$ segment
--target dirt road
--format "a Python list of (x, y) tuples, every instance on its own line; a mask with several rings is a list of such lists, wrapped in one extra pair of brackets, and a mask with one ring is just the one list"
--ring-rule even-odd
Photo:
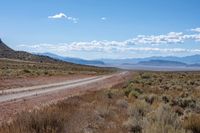
[(68, 98), (72, 96), (84, 94), (90, 91), (96, 91), (104, 88), (108, 88), (126, 81), (130, 74), (129, 72), (122, 72), (120, 73), (113, 74), (111, 75), (99, 76), (70, 81), (64, 82), (38, 86), (30, 87), (25, 88), (11, 89), (5, 92), (1, 92), (0, 99), (0, 123), (3, 122), (8, 121), (13, 119), (16, 114), (21, 112), (25, 110), (31, 110), (34, 108), (39, 108)]
[(45, 85), (36, 86), (30, 87), (26, 87), (14, 89), (5, 90), (0, 91), (0, 102), (3, 102), (15, 100), (19, 99), (36, 95), (39, 95), (45, 93), (50, 93), (54, 91), (58, 91), (64, 89), (68, 89), (74, 87), (83, 85), (99, 81), (113, 76), (114, 75), (109, 75), (107, 76), (99, 76), (87, 78), (75, 80), (73, 80), (65, 82), (51, 84)]

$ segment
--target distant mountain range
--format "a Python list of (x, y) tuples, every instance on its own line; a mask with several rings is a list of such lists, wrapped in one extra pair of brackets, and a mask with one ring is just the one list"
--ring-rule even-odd
[(166, 61), (175, 61), (184, 63), (189, 64), (200, 64), (200, 55), (194, 55), (190, 56), (181, 57), (171, 56), (165, 56), (167, 57), (156, 56), (144, 58), (138, 58), (122, 59), (102, 59), (100, 60), (107, 64), (114, 64), (118, 65), (129, 64), (135, 64), (145, 61), (159, 60), (163, 62)]
[(137, 68), (139, 69), (141, 68), (146, 69), (146, 67), (153, 67), (166, 68), (177, 67), (175, 68), (181, 67), (190, 68), (193, 69), (194, 67), (196, 71), (196, 68), (200, 68), (200, 55), (191, 55), (193, 56), (178, 57), (174, 56), (160, 57), (153, 56), (155, 57), (140, 58), (124, 59), (102, 59), (100, 60), (105, 62), (104, 63), (111, 66), (115, 66), (121, 68), (126, 68), (133, 69)]
[(172, 61), (160, 60), (152, 60), (148, 61), (142, 61), (136, 64), (141, 65), (156, 66), (187, 66), (187, 64), (185, 63), (180, 62), (176, 61)]
[(51, 53), (39, 53), (39, 55), (47, 56), (52, 58), (57, 59), (64, 61), (73, 63), (77, 64), (88, 65), (97, 65), (97, 66), (101, 65), (105, 65), (106, 64), (102, 61), (96, 60), (87, 60), (78, 58), (66, 57), (61, 56)]
[(104, 66), (116, 67), (123, 68), (128, 68), (142, 66), (149, 66), (168, 67), (200, 67), (200, 55), (195, 55), (183, 57), (167, 56), (169, 57), (155, 57), (141, 58), (123, 59), (106, 59), (92, 60), (88, 60), (77, 58), (65, 57), (50, 53), (40, 53), (39, 55), (49, 56), (50, 57), (56, 59), (73, 63), (85, 65)]

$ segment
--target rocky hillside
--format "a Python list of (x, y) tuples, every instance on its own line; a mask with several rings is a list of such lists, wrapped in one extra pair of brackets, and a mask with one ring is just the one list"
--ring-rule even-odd
[(4, 44), (2, 40), (0, 38), (0, 57), (4, 56), (4, 54), (8, 54), (13, 52), (15, 51), (10, 48), (5, 44)]
[(43, 62), (62, 62), (60, 61), (46, 56), (36, 55), (26, 52), (22, 51), (16, 51), (7, 46), (0, 38), (0, 58), (3, 58), (16, 59), (28, 61)]

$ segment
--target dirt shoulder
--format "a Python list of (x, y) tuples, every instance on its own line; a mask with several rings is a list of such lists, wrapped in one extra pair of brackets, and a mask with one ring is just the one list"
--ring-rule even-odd
[(13, 88), (28, 87), (32, 86), (48, 84), (62, 82), (70, 80), (80, 79), (84, 78), (91, 77), (94, 75), (79, 74), (75, 75), (61, 76), (43, 76), (33, 77), (19, 78), (13, 79), (15, 78), (9, 79), (0, 79), (0, 90), (4, 90)]

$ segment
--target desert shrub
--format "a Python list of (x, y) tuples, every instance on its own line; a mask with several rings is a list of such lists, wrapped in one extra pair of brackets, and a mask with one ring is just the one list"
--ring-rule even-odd
[(146, 124), (145, 128), (143, 128), (142, 132), (145, 133), (192, 133), (188, 131), (186, 131), (186, 130), (182, 128), (178, 129), (176, 129), (171, 125), (160, 125), (160, 123), (158, 122), (148, 122), (148, 124)]
[(149, 73), (143, 73), (141, 76), (142, 79), (149, 79), (153, 76)]
[(175, 85), (174, 88), (179, 91), (182, 91), (183, 89), (184, 88), (180, 85)]
[(165, 103), (169, 103), (171, 99), (171, 97), (167, 95), (164, 95), (161, 97), (163, 102)]
[(150, 112), (151, 108), (150, 110), (150, 105), (148, 104), (143, 100), (139, 100), (137, 101), (133, 104), (129, 106), (128, 111), (129, 116), (139, 117), (143, 117), (144, 116), (149, 112)]
[(113, 94), (111, 91), (112, 90), (110, 90), (106, 92), (106, 94), (108, 98), (112, 98)]
[(162, 85), (159, 87), (165, 90), (165, 91), (170, 89), (170, 85), (166, 84), (167, 85)]
[(50, 73), (47, 71), (45, 71), (44, 74), (47, 75)]
[(186, 132), (182, 127), (181, 123), (180, 123), (178, 115), (174, 112), (173, 111), (169, 105), (163, 104), (165, 105), (160, 105), (157, 110), (155, 110), (154, 114), (150, 117), (148, 118), (148, 122), (144, 125), (143, 132), (146, 133), (186, 133)]
[(124, 93), (128, 98), (129, 93), (133, 90), (133, 83), (131, 83), (126, 87), (124, 89)]
[(154, 104), (153, 103), (156, 98), (156, 95), (152, 94), (145, 96), (145, 101), (150, 104)]
[(129, 117), (128, 120), (123, 123), (123, 127), (127, 129), (130, 133), (142, 133), (142, 128), (143, 122), (142, 124), (142, 119), (138, 119), (135, 117)]
[(179, 98), (173, 99), (171, 105), (174, 106), (178, 105), (179, 106), (183, 108), (187, 108), (185, 107), (191, 108), (195, 108), (196, 106), (196, 101), (190, 97), (186, 97), (188, 98)]
[(75, 74), (75, 72), (71, 71), (69, 71), (68, 74), (71, 75)]
[(118, 99), (120, 100), (117, 100), (116, 104), (120, 107), (124, 108), (128, 108), (128, 102), (127, 101), (123, 99)]
[(194, 89), (198, 91), (197, 92), (200, 90), (200, 86), (199, 86)]
[(109, 116), (112, 112), (110, 108), (110, 106), (97, 106), (95, 110), (95, 111), (100, 117), (105, 118)]
[(128, 97), (129, 97), (133, 96), (137, 98), (139, 95), (143, 93), (144, 92), (140, 89), (135, 87), (133, 83), (129, 84), (125, 89), (124, 87), (124, 94)]
[(179, 123), (178, 120), (178, 115), (174, 112), (173, 111), (169, 105), (163, 104), (165, 105), (161, 105), (156, 111), (156, 122), (157, 120), (160, 124), (167, 125), (171, 124), (172, 125), (176, 128), (177, 128), (181, 125), (177, 124)]
[(185, 129), (190, 130), (194, 133), (200, 133), (200, 115), (198, 114), (192, 114), (188, 117), (189, 118), (185, 120), (183, 126), (184, 124)]
[(141, 94), (143, 93), (143, 90), (139, 88), (134, 88), (134, 90)]
[(196, 82), (192, 80), (188, 80), (187, 84), (188, 82), (188, 85), (194, 85), (195, 83)]
[(139, 100), (137, 101), (133, 104), (129, 106), (128, 110), (128, 114), (129, 116), (128, 120), (123, 123), (123, 127), (125, 127), (129, 132), (134, 133), (142, 133), (142, 130), (146, 119), (145, 118), (146, 114), (150, 111), (150, 107), (146, 102), (142, 100)]
[(185, 98), (189, 96), (188, 92), (181, 92), (180, 97)]
[(131, 82), (134, 83), (139, 84), (141, 82), (139, 78), (137, 78), (133, 81)]
[(27, 69), (24, 69), (23, 72), (26, 73), (31, 73), (31, 71)]
[(174, 106), (173, 108), (174, 112), (178, 114), (180, 116), (184, 114), (184, 109), (179, 106)]
[(135, 97), (133, 98), (138, 98), (140, 94), (138, 91), (134, 90), (132, 90), (128, 95), (129, 98)]

